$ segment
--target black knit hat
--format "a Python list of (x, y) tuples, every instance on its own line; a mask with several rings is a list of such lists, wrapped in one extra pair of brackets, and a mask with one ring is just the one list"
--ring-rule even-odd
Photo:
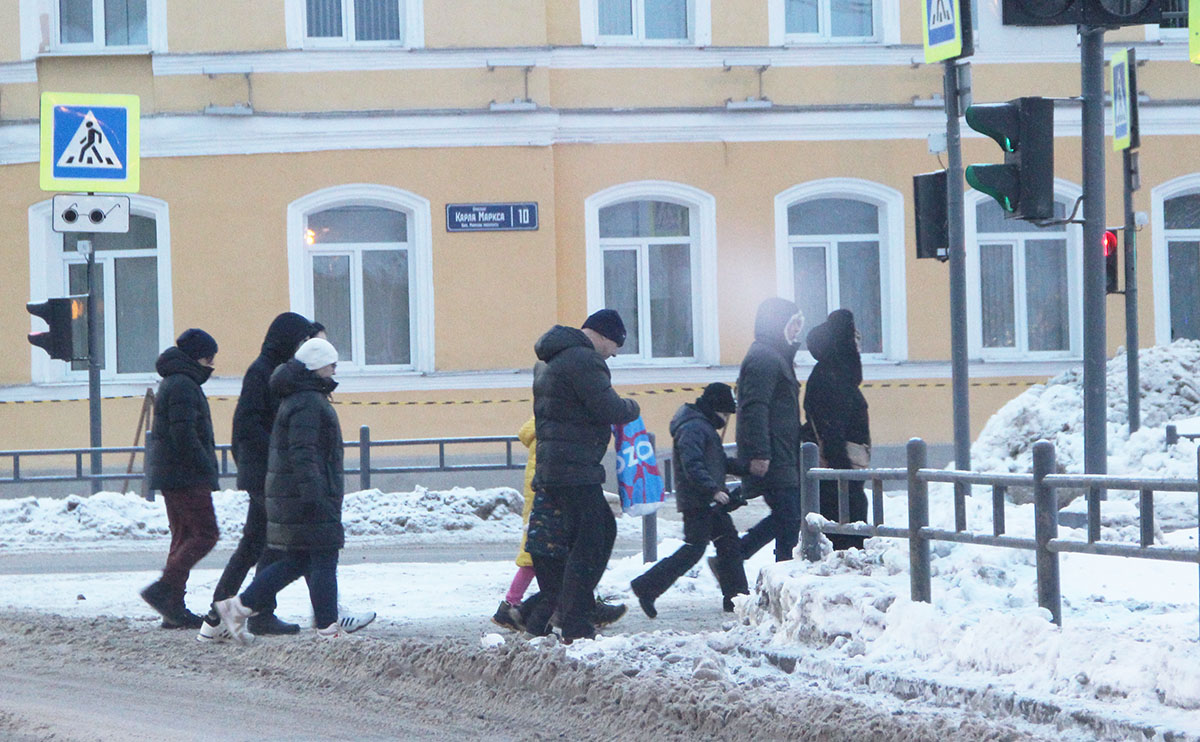
[(218, 351), (218, 344), (210, 334), (201, 329), (191, 328), (183, 332), (178, 338), (176, 342), (177, 347), (189, 357), (195, 360), (214, 357)]
[(622, 347), (626, 337), (626, 330), (623, 322), (617, 311), (605, 308), (597, 311), (590, 315), (582, 325), (582, 329), (591, 329), (617, 344), (618, 347)]
[(732, 414), (736, 412), (736, 405), (732, 389), (727, 383), (715, 382), (706, 386), (702, 394), (697, 400), (697, 405), (714, 412), (720, 412)]

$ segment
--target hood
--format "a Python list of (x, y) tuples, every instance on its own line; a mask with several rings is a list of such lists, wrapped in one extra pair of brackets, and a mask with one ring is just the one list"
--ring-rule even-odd
[(831, 313), (825, 322), (814, 328), (807, 336), (807, 348), (818, 363), (829, 363), (844, 367), (856, 384), (861, 382), (861, 357), (856, 343), (853, 313), (845, 309), (838, 309)]
[(290, 359), (300, 344), (309, 337), (312, 331), (312, 323), (303, 316), (293, 312), (286, 312), (279, 315), (274, 319), (269, 327), (262, 345), (260, 353), (270, 362), (272, 367), (279, 365)]
[(183, 374), (190, 377), (198, 384), (203, 384), (211, 376), (213, 369), (200, 364), (189, 356), (175, 345), (162, 352), (156, 361), (155, 367), (158, 374), (163, 378), (177, 374)]
[(797, 306), (794, 302), (773, 296), (763, 301), (758, 308), (755, 321), (755, 339), (769, 343), (787, 345), (784, 341), (784, 330), (790, 318), (799, 311)]
[(679, 408), (671, 420), (669, 426), (669, 432), (673, 437), (677, 435), (678, 429), (688, 422), (695, 420), (702, 420), (718, 430), (725, 424), (716, 415), (707, 413), (693, 403), (686, 403)]
[(536, 342), (534, 347), (535, 353), (539, 360), (547, 362), (566, 349), (577, 346), (582, 346), (594, 350), (592, 343), (580, 329), (560, 325), (556, 325), (549, 330)]
[(314, 372), (309, 370), (299, 361), (292, 359), (279, 366), (272, 374), (269, 383), (270, 390), (277, 398), (282, 399), (297, 392), (310, 390), (328, 394), (332, 392), (338, 385), (336, 381), (321, 378)]

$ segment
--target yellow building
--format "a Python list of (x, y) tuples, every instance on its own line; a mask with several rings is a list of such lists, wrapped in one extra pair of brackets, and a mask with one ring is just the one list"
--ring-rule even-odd
[[(945, 264), (915, 260), (911, 176), (941, 167), (928, 140), (944, 128), (941, 66), (922, 64), (920, 0), (163, 0), (2, 0), (0, 9), (0, 211), (7, 252), (0, 326), (10, 351), (0, 358), (0, 449), (86, 444), (87, 374), (23, 342), (33, 325), (23, 303), (80, 291), (84, 273), (76, 238), (51, 231), (50, 195), (38, 188), (38, 97), (46, 91), (137, 94), (142, 110), (141, 183), (130, 234), (94, 238), (103, 281), (105, 443), (130, 443), (157, 353), (189, 326), (205, 327), (221, 344), (216, 377), (207, 385), (219, 431), (226, 431), (240, 381), (273, 315), (290, 309), (321, 320), (341, 354), (338, 394), (345, 429), (369, 423), (375, 438), (513, 433), (528, 414), (532, 343), (554, 322), (577, 324), (602, 305), (619, 308), (631, 329), (625, 353), (610, 363), (618, 389), (639, 395), (650, 428), (664, 434), (669, 414), (707, 381), (732, 380), (752, 336), (755, 307), (767, 296), (796, 297), (812, 324), (834, 307), (853, 308), (864, 336), (866, 387), (877, 442), (950, 441), (948, 274)], [(1036, 230), (1002, 218), (994, 202), (970, 190), (966, 198), (972, 427), (1026, 386), (1079, 363), (1082, 353), (1080, 229)], [(1133, 45), (1141, 65), (1141, 183), (1135, 206), (1150, 217), (1139, 238), (1140, 330), (1144, 345), (1200, 332), (1200, 70), (1187, 63), (1185, 32), (1137, 26), (1108, 33), (1107, 53)], [(979, 1), (973, 75), (974, 101), (999, 101), (1023, 95), (1079, 96), (1079, 50), (1075, 29), (1002, 27), (999, 1)], [(534, 203), (536, 230), (448, 232), (449, 204)], [(1057, 199), (1068, 210), (1081, 192), (1079, 105), (1062, 102), (1056, 113)], [(964, 126), (964, 162), (997, 161), (999, 149)], [(1110, 224), (1121, 214), (1119, 156), (1107, 159)], [(1124, 343), (1121, 297), (1109, 297), (1109, 351)]]

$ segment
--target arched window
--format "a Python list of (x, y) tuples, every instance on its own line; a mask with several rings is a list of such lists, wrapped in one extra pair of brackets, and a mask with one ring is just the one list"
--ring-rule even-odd
[(382, 186), (354, 185), (326, 189), (300, 199), (289, 206), (289, 267), (293, 308), (325, 325), (329, 340), (337, 349), (345, 371), (432, 370), (432, 294), (430, 214), (428, 201), (400, 190)]
[(906, 322), (904, 316), (902, 196), (894, 190), (872, 183), (850, 179), (830, 179), (793, 187), (776, 197), (777, 266), (780, 295), (794, 300), (806, 317), (807, 328), (820, 323), (833, 309), (844, 308), (853, 312), (862, 337), (861, 350), (868, 357), (900, 359), (906, 355)]
[[(1200, 175), (1193, 174), (1164, 185), (1155, 190), (1153, 200), (1155, 213), (1155, 305), (1168, 311), (1159, 313), (1158, 330), (1158, 342), (1169, 342), (1179, 338), (1200, 339)], [(1165, 263), (1165, 271), (1159, 271), (1159, 262)], [(1161, 295), (1165, 288), (1166, 296)]]
[(626, 325), (627, 339), (617, 359), (646, 363), (715, 362), (717, 355), (715, 297), (715, 203), (711, 196), (690, 187), (670, 183), (648, 182), (620, 185), (590, 197), (586, 203), (588, 247), (588, 311), (606, 307), (619, 311)]
[[(51, 201), (35, 204), (29, 211), (31, 278), (30, 295), (32, 300), (87, 293), (87, 250), (94, 251), (101, 334), (98, 351), (102, 379), (111, 380), (153, 377), (158, 353), (174, 341), (171, 292), (168, 207), (165, 202), (138, 195), (131, 195), (129, 232), (124, 234), (95, 233), (86, 241), (77, 233), (60, 234), (51, 230)], [(77, 361), (67, 364), (51, 361), (39, 349), (33, 356), (33, 377), (34, 382), (86, 379), (87, 361)], [(86, 355), (87, 337), (76, 337), (77, 356)]]
[[(1074, 357), (1080, 354), (1080, 306), (1078, 228), (1074, 225), (1037, 226), (1027, 221), (1006, 218), (999, 205), (991, 198), (973, 195), (968, 202), (968, 244), (977, 246), (967, 250), (968, 286), (972, 350), (980, 357), (1003, 358)], [(1075, 198), (1062, 192), (1060, 187), (1054, 203), (1055, 218), (1062, 219), (1073, 207)]]

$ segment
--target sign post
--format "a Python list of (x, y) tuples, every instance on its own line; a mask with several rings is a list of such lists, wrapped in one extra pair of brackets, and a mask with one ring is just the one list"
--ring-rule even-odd
[(1140, 146), (1140, 141), (1135, 49), (1129, 48), (1114, 54), (1110, 63), (1113, 112), (1114, 149), (1122, 152), (1123, 166), (1124, 222), (1125, 328), (1126, 332), (1128, 423), (1130, 434), (1140, 428), (1140, 386), (1138, 360), (1139, 340), (1137, 323), (1136, 220), (1132, 195), (1138, 188), (1138, 156), (1135, 150)]
[(39, 188), (48, 191), (84, 191), (88, 194), (64, 194), (53, 198), (53, 231), (79, 233), (78, 249), (87, 255), (88, 296), (87, 300), (89, 415), (91, 458), (91, 489), (94, 494), (102, 488), (102, 458), (97, 449), (102, 446), (100, 368), (101, 360), (96, 352), (103, 330), (99, 321), (100, 293), (104, 287), (98, 286), (93, 237), (94, 233), (127, 233), (129, 224), (129, 198), (124, 196), (96, 196), (95, 192), (116, 193), (135, 193), (140, 188), (140, 101), (137, 95), (111, 95), (46, 92), (41, 96)]

